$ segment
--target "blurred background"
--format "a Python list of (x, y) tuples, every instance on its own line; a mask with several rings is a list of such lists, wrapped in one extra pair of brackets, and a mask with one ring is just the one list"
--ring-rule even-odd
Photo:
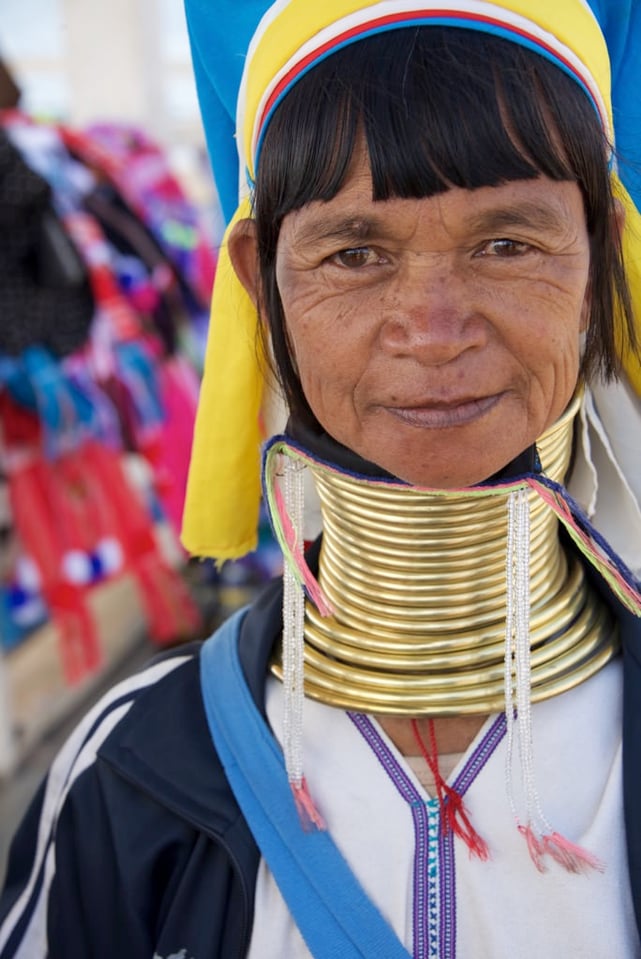
[(0, 0), (0, 879), (12, 831), (65, 734), (101, 691), (166, 647), (206, 636), (229, 611), (249, 600), (262, 583), (280, 570), (280, 560), (264, 519), (259, 549), (244, 561), (222, 567), (188, 560), (179, 544), (178, 532), (208, 320), (208, 304), (223, 225), (201, 131), (182, 0)]
[(79, 124), (92, 123), (97, 117), (141, 124), (164, 145), (179, 150), (201, 149), (202, 137), (182, 3), (170, 0), (56, 0), (2, 0), (0, 23), (0, 40), (3, 56), (12, 66), (22, 90), (21, 105), (26, 111)]

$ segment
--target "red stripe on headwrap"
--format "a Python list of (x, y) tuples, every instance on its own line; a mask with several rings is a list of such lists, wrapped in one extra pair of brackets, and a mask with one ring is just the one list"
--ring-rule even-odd
[[(301, 59), (285, 74), (274, 88), (263, 108), (256, 131), (256, 143), (259, 143), (264, 125), (276, 103), (310, 66), (321, 59), (331, 50), (350, 43), (365, 35), (394, 28), (399, 24), (410, 23), (415, 20), (431, 20), (454, 17), (458, 20), (484, 24), (490, 28), (496, 27), (509, 32), (526, 40), (547, 53), (567, 70), (585, 87), (586, 81), (570, 61), (561, 55), (559, 51), (536, 36), (523, 29), (499, 19), (468, 12), (445, 9), (439, 9), (404, 11), (375, 18), (354, 26), (325, 42)], [(489, 28), (488, 33), (494, 32)]]

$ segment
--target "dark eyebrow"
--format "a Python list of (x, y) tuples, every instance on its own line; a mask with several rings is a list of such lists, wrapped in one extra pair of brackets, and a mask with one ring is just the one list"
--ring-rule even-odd
[[(511, 228), (521, 227), (554, 233), (564, 232), (566, 225), (566, 211), (564, 207), (546, 203), (524, 200), (514, 204), (498, 207), (492, 207), (471, 217), (466, 223), (466, 229), (472, 232), (495, 235)], [(384, 217), (374, 215), (359, 216), (350, 212), (333, 214), (328, 217), (319, 214), (318, 218), (301, 226), (297, 232), (297, 242), (304, 244), (330, 243), (337, 242), (350, 247), (368, 243), (374, 238), (382, 241), (388, 236), (389, 227)]]
[(328, 218), (321, 217), (317, 220), (301, 227), (297, 232), (297, 241), (304, 243), (331, 242), (336, 241), (356, 245), (364, 243), (371, 239), (373, 235), (380, 236), (385, 232), (383, 225), (376, 217), (358, 217), (339, 214)]
[(512, 206), (489, 209), (470, 218), (468, 224), (472, 230), (484, 233), (496, 233), (508, 228), (519, 227), (533, 228), (546, 231), (561, 232), (566, 228), (566, 212), (564, 208), (525, 201)]

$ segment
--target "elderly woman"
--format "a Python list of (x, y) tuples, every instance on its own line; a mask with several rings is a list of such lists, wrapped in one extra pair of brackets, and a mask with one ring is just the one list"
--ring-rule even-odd
[[(598, 14), (616, 56), (631, 56), (641, 28), (641, 6), (588, 5), (584, 0), (443, 3), (281, 0), (264, 13), (248, 3), (228, 35), (224, 4), (190, 0), (188, 13), (203, 112), (225, 211), (230, 174), (220, 107), (237, 62), (219, 46), (222, 34), (235, 57), (249, 43), (237, 106), (242, 203), (228, 230), (214, 293), (212, 326), (185, 523), (185, 541), (193, 552), (227, 559), (251, 547), (257, 507), (260, 374), (272, 360), (288, 405), (288, 426), (264, 450), (263, 486), (285, 557), (285, 576), (200, 648), (180, 649), (112, 692), (79, 727), (55, 763), (14, 844), (0, 924), (0, 959), (12, 956), (298, 959), (305, 957), (468, 957), (641, 956), (641, 898), (639, 585), (628, 565), (640, 568), (638, 439), (628, 440), (640, 407), (630, 384), (641, 386), (632, 307), (640, 292), (638, 211), (615, 171), (608, 53)], [(304, 474), (313, 476), (321, 505), (322, 537), (303, 554)], [(616, 76), (631, 83), (638, 59), (616, 63)], [(589, 508), (624, 557), (620, 559), (583, 510)], [(630, 144), (623, 99), (614, 114)]]

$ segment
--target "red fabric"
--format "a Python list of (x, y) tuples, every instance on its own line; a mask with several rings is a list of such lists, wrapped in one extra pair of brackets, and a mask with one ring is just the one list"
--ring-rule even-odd
[[(97, 628), (86, 602), (86, 588), (66, 581), (63, 574), (62, 557), (72, 549), (86, 549), (91, 527), (91, 514), (84, 508), (80, 517), (78, 491), (71, 493), (76, 467), (72, 457), (65, 457), (52, 464), (40, 458), (15, 470), (9, 475), (9, 494), (14, 522), (25, 551), (37, 565), (40, 574), (42, 594), (58, 627), (64, 674), (68, 682), (75, 683), (99, 667), (102, 659)], [(85, 527), (83, 517), (88, 521)]]
[(147, 617), (150, 634), (158, 643), (170, 642), (197, 631), (201, 625), (200, 614), (180, 576), (166, 562), (158, 550), (150, 517), (135, 491), (127, 482), (118, 458), (113, 452), (91, 441), (85, 448), (85, 454), (102, 508), (109, 517), (109, 523), (123, 547), (127, 566), (136, 578)]
[(417, 744), (434, 777), (443, 828), (446, 833), (451, 830), (464, 841), (471, 854), (476, 856), (482, 860), (487, 860), (489, 856), (489, 851), (486, 843), (476, 831), (471, 822), (464, 805), (462, 796), (444, 780), (439, 770), (437, 745), (433, 718), (428, 721), (429, 737), (429, 749), (422, 739), (417, 721), (412, 718), (411, 727)]
[(120, 543), (125, 561), (117, 576), (129, 571), (137, 584), (151, 637), (159, 643), (167, 643), (195, 633), (202, 626), (200, 614), (179, 574), (169, 566), (159, 552), (151, 520), (136, 490), (129, 484), (116, 453), (94, 441), (89, 442), (51, 462), (38, 458), (13, 470), (9, 478), (11, 506), (16, 528), (26, 553), (33, 559), (40, 573), (42, 593), (59, 630), (64, 671), (68, 682), (77, 682), (100, 666), (102, 658), (97, 627), (87, 603), (87, 592), (93, 586), (68, 582), (62, 560), (71, 551), (91, 554), (103, 539), (115, 539)]

